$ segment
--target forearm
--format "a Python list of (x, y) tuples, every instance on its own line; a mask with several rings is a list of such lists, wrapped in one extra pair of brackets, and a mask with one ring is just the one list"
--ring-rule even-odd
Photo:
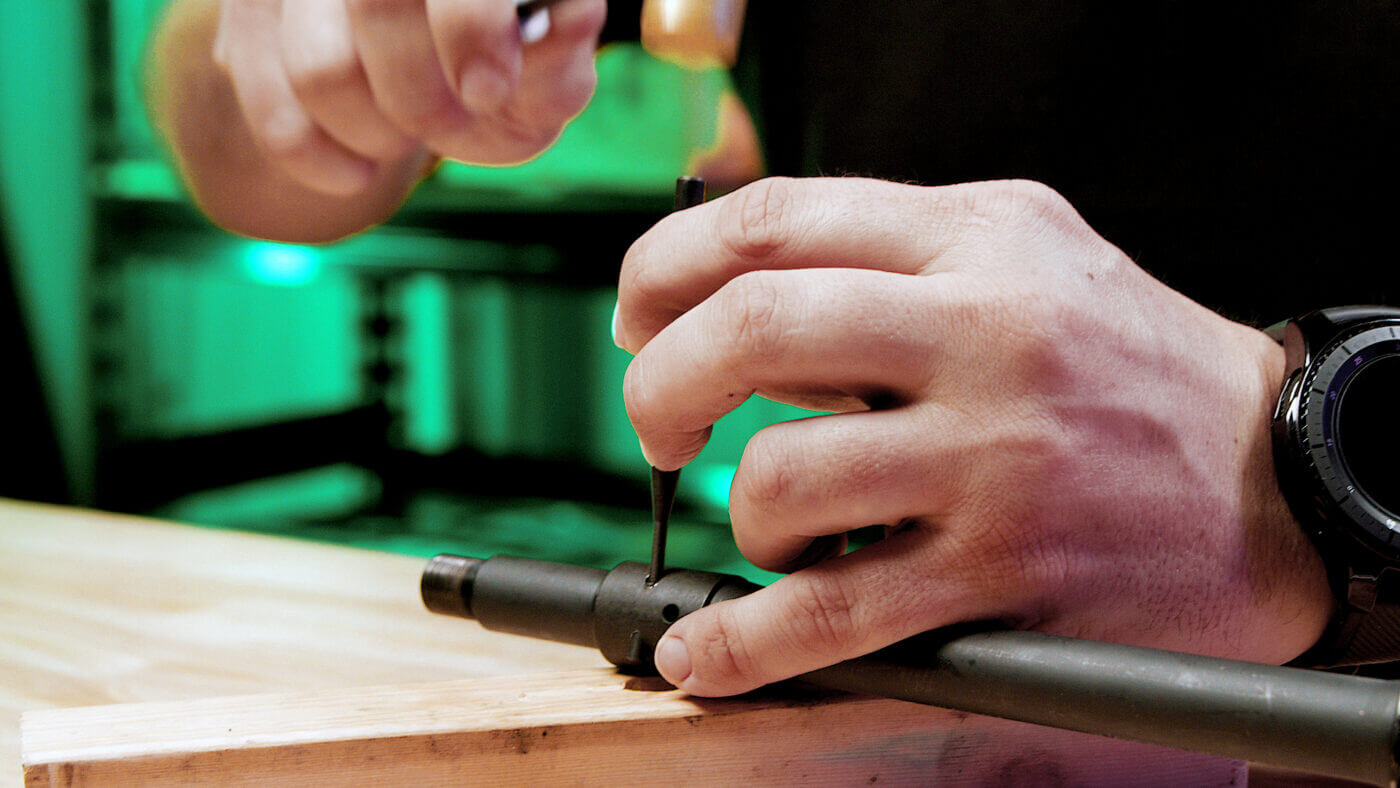
[(217, 224), (233, 232), (281, 241), (325, 242), (349, 235), (388, 219), (427, 170), (429, 157), (421, 151), (378, 167), (367, 187), (350, 196), (332, 196), (300, 184), (275, 165), (251, 135), (226, 72), (214, 61), (213, 48), (219, 13), (217, 0), (174, 0), (157, 32), (149, 60), (149, 100), (155, 124), (170, 147), (182, 177), (196, 203)]

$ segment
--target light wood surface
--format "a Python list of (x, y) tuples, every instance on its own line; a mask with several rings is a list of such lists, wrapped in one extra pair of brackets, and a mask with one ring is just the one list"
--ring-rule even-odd
[(323, 784), (355, 764), (354, 783), (619, 782), (713, 783), (722, 774), (754, 783), (868, 780), (990, 784), (1042, 779), (1107, 784), (1242, 784), (1245, 772), (1237, 763), (891, 701), (843, 696), (703, 701), (615, 675), (592, 650), (490, 633), (473, 624), (426, 614), (416, 596), (420, 559), (66, 509), (0, 501), (0, 786), (20, 783), (19, 715), (23, 710), (32, 783), (72, 784), (86, 778), (100, 784), (170, 777), (176, 764), (223, 783), (276, 775), (277, 781)]
[(320, 786), (324, 785), (569, 784), (621, 785), (970, 784), (1233, 785), (1244, 773), (1232, 763), (884, 699), (780, 690), (745, 699), (703, 700), (687, 697), (656, 679), (630, 679), (603, 668), (568, 673), (223, 699), (30, 712), (24, 718), (25, 754), (30, 786), (190, 784)]
[(425, 613), (417, 596), (421, 559), (76, 510), (0, 501), (0, 786), (20, 784), (18, 718), (26, 710), (304, 690), (334, 690), (401, 682), (420, 682), (565, 670), (606, 665), (596, 651), (488, 632), (471, 623)]

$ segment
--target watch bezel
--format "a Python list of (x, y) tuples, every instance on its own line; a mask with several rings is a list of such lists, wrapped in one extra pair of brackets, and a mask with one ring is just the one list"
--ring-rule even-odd
[(1310, 354), (1285, 417), (1295, 451), (1308, 477), (1312, 501), (1322, 523), (1330, 530), (1342, 528), (1346, 534), (1375, 552), (1388, 563), (1400, 563), (1400, 516), (1379, 505), (1355, 480), (1346, 465), (1334, 435), (1336, 416), (1329, 402), (1337, 400), (1348, 382), (1371, 361), (1400, 354), (1400, 318), (1369, 321), (1345, 328), (1327, 341), (1318, 352)]

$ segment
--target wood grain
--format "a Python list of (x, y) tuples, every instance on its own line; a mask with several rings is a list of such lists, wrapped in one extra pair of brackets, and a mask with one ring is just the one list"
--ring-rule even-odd
[(222, 784), (335, 785), (550, 784), (774, 785), (779, 784), (975, 784), (1230, 785), (1244, 778), (1239, 764), (890, 700), (783, 688), (745, 699), (705, 700), (688, 697), (656, 679), (629, 679), (605, 668), (556, 674), (207, 700), (29, 712), (24, 715), (24, 755), (29, 786)]
[(425, 613), (416, 593), (422, 559), (79, 510), (0, 501), (0, 786), (19, 785), (19, 714), (23, 710), (301, 690), (328, 690), (400, 682), (420, 682), (565, 670), (606, 665), (594, 650), (488, 632), (471, 623)]
[(31, 785), (171, 783), (205, 778), (234, 784), (264, 781), (293, 784), (564, 783), (867, 782), (1163, 784), (1231, 784), (1245, 779), (1240, 764), (896, 702), (849, 696), (775, 695), (724, 701), (699, 700), (615, 675), (592, 650), (487, 632), (472, 623), (426, 614), (416, 596), (421, 559), (83, 511), (0, 501), (0, 785), (20, 784), (20, 711), (24, 716), (25, 758)]

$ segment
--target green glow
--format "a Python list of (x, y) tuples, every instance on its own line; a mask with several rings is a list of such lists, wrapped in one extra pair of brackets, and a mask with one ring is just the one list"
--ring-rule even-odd
[[(242, 529), (424, 557), (446, 552), (475, 556), (509, 554), (607, 569), (622, 561), (644, 559), (649, 550), (651, 531), (646, 507), (625, 508), (543, 499), (473, 499), (433, 493), (417, 496), (394, 528), (386, 528), (382, 517), (355, 515), (356, 508), (371, 504), (379, 490), (373, 474), (347, 465), (332, 467), (193, 495), (160, 510), (156, 515), (180, 522)], [(742, 558), (726, 529), (707, 522), (678, 516), (672, 520), (667, 555), (671, 565), (740, 575), (760, 584), (771, 583), (778, 575), (755, 568)]]
[(156, 159), (130, 158), (118, 161), (96, 168), (98, 188), (104, 190), (106, 194), (132, 199), (152, 199), (172, 201), (184, 198), (184, 189), (174, 169), (164, 160)]
[(459, 284), (451, 294), (449, 321), (453, 394), (455, 401), (454, 420), (459, 430), (457, 437), (464, 443), (490, 454), (504, 454), (517, 450), (514, 426), (520, 408), (510, 388), (511, 372), (522, 349), (510, 331), (510, 315), (513, 308), (511, 288), (500, 280), (482, 279)]
[(737, 470), (737, 465), (729, 463), (714, 463), (712, 464), (699, 464), (691, 474), (694, 479), (693, 492), (693, 499), (711, 514), (727, 516), (729, 496), (733, 480)]
[(90, 500), (92, 479), (93, 414), (88, 360), (87, 295), (91, 284), (92, 218), (86, 191), (90, 140), (88, 42), (84, 20), (86, 2), (0, 2), (0, 94), (5, 100), (0, 116), (0, 184), (4, 188), (7, 228), (16, 258), (13, 274), (30, 329), (39, 371), (55, 422), (70, 482), (78, 502)]
[(321, 268), (320, 253), (315, 249), (310, 247), (268, 242), (251, 242), (244, 248), (241, 259), (245, 272), (257, 283), (278, 286), (299, 286), (308, 284), (316, 278)]
[(409, 448), (428, 454), (440, 454), (450, 450), (458, 439), (453, 410), (453, 390), (451, 384), (451, 348), (447, 340), (451, 336), (450, 289), (444, 277), (432, 274), (413, 275), (404, 288), (404, 314), (405, 318), (404, 353), (405, 369), (404, 392), (405, 417), (404, 432)]
[(183, 522), (255, 528), (259, 523), (277, 523), (276, 531), (286, 530), (288, 520), (333, 519), (350, 515), (373, 502), (378, 493), (378, 481), (369, 471), (349, 465), (334, 465), (293, 474), (197, 493), (154, 512), (156, 516)]
[[(97, 242), (121, 316), (122, 375), (114, 389), (124, 435), (154, 437), (190, 434), (347, 407), (360, 399), (362, 268), (400, 270), (391, 297), (404, 332), (394, 344), (405, 373), (401, 404), (406, 448), (432, 454), (463, 446), (477, 451), (573, 461), (644, 481), (648, 472), (622, 402), (622, 379), (631, 356), (613, 346), (608, 332), (616, 291), (607, 286), (584, 289), (557, 281), (561, 253), (543, 244), (505, 244), (433, 234), (411, 227), (415, 210), (538, 213), (577, 210), (663, 211), (669, 204), (675, 175), (714, 141), (718, 101), (731, 84), (725, 71), (690, 72), (655, 60), (633, 45), (608, 46), (598, 55), (599, 84), (593, 100), (548, 152), (519, 167), (491, 168), (447, 163), (423, 184), (403, 211), (407, 221), (390, 224), (333, 246), (313, 248), (245, 241), (196, 224), (173, 232), (128, 226)], [(11, 96), (42, 98), (21, 125), (13, 107), (5, 134), (11, 192), (25, 198), (8, 209), (29, 211), (28, 237), (42, 239), (47, 253), (27, 264), (30, 286), (82, 291), (87, 237), (81, 199), (85, 181), (103, 199), (146, 201), (162, 213), (185, 194), (155, 140), (142, 105), (140, 63), (150, 25), (167, 0), (102, 1), (111, 18), (112, 72), (97, 72), (99, 95), (110, 99), (115, 118), (87, 118), (80, 3), (14, 3), (0, 18), (28, 15), (25, 40), (9, 57)], [(645, 496), (624, 509), (546, 501), (465, 500), (428, 493), (417, 495), (391, 529), (379, 518), (354, 516), (378, 496), (377, 481), (364, 470), (339, 466), (192, 496), (162, 513), (174, 519), (223, 524), (422, 555), (448, 550), (479, 555), (507, 552), (605, 567), (646, 556), (650, 538)], [(804, 413), (755, 398), (721, 421), (706, 452), (688, 466), (682, 483), (683, 515), (673, 526), (673, 562), (770, 580), (740, 558), (726, 526), (728, 493), (745, 441), (764, 425)], [(47, 324), (48, 343), (83, 336), (82, 302), (38, 294), (33, 302)], [(54, 377), (62, 391), (85, 392), (84, 355), (64, 359), (69, 377)], [(94, 129), (103, 159), (87, 173), (87, 129)], [(62, 47), (45, 44), (44, 30), (64, 25)], [(65, 190), (61, 206), (49, 194), (57, 186)]]
[(125, 254), (108, 287), (122, 294), (122, 333), (111, 340), (121, 342), (124, 373), (111, 380), (111, 395), (121, 403), (123, 434), (146, 437), (183, 435), (331, 411), (354, 405), (360, 399), (359, 344), (360, 291), (353, 273), (328, 266), (306, 286), (291, 287), (254, 282), (242, 265), (243, 242), (236, 243), (232, 254), (197, 254), (177, 242), (163, 248), (157, 235), (138, 252)]

